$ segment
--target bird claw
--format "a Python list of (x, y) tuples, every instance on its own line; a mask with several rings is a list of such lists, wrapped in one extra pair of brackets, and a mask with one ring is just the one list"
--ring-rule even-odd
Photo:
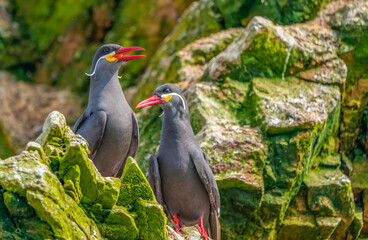
[(180, 230), (184, 227), (179, 225), (179, 220), (176, 215), (175, 217), (174, 215), (174, 222), (176, 226), (175, 232), (181, 231)]
[(205, 229), (203, 225), (203, 217), (201, 217), (200, 220), (200, 225), (197, 224), (196, 227), (200, 233), (203, 238), (204, 239), (208, 240), (209, 238)]
[(175, 229), (175, 233), (176, 232), (182, 231), (180, 230), (184, 227), (182, 226), (180, 226), (179, 228), (179, 226)]
[(197, 224), (196, 227), (200, 233), (203, 238), (204, 239), (208, 240), (209, 238), (203, 226), (202, 227)]

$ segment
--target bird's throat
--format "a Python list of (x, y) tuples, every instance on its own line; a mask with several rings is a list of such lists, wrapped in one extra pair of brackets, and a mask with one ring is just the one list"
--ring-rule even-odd
[(89, 101), (89, 105), (92, 104), (97, 104), (102, 101), (102, 100), (110, 97), (119, 98), (123, 100), (125, 100), (125, 98), (118, 78), (118, 74), (117, 70), (115, 73), (104, 72), (100, 71), (102, 72), (97, 72), (95, 75), (91, 77), (90, 86)]
[(172, 139), (165, 139), (166, 136), (171, 136), (171, 138), (180, 139), (195, 139), (195, 136), (191, 126), (190, 120), (188, 112), (177, 112), (165, 111), (162, 125), (162, 129), (161, 142), (162, 143), (166, 141), (172, 141)]

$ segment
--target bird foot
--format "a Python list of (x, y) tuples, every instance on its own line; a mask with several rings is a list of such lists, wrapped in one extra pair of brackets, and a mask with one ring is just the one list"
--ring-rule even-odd
[(179, 225), (179, 220), (176, 215), (175, 217), (174, 215), (174, 222), (176, 226), (175, 232), (181, 231), (180, 230), (184, 227)]
[(184, 227), (182, 226), (178, 227), (175, 229), (175, 233), (176, 232), (182, 231), (180, 230)]
[(199, 226), (197, 223), (196, 227), (200, 233), (203, 238), (204, 239), (208, 240), (209, 238), (205, 229), (203, 225), (203, 217), (200, 218), (200, 222)]

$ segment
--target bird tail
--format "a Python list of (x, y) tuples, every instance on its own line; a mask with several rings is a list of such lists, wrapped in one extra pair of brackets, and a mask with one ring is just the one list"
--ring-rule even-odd
[(210, 229), (211, 227), (210, 236), (214, 240), (220, 240), (221, 238), (221, 228), (218, 216), (217, 210), (212, 208), (211, 210), (210, 217)]

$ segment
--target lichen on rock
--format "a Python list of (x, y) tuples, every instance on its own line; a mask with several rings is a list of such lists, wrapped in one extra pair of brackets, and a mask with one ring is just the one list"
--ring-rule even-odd
[[(121, 180), (116, 178), (102, 177), (88, 157), (88, 144), (82, 137), (74, 134), (66, 124), (65, 117), (57, 112), (51, 112), (45, 122), (43, 132), (39, 137), (36, 142), (32, 142), (27, 145), (27, 150), (16, 156), (0, 161), (1, 208), (2, 220), (13, 219), (7, 224), (3, 225), (0, 233), (5, 237), (15, 236), (32, 239), (46, 238), (55, 239), (168, 239), (166, 228), (166, 217), (161, 206), (157, 203), (147, 181), (134, 159), (129, 159)], [(126, 193), (125, 188), (129, 188), (132, 192)]]
[[(341, 155), (339, 137), (343, 136), (347, 144), (355, 147), (348, 134), (354, 134), (361, 145), (365, 146), (365, 124), (360, 132), (350, 129), (351, 133), (340, 128), (341, 120), (347, 124), (351, 123), (358, 127), (366, 104), (364, 78), (352, 90), (355, 97), (351, 104), (347, 102), (349, 94), (344, 92), (345, 86), (349, 86), (352, 72), (350, 66), (356, 66), (354, 62), (349, 62), (350, 56), (341, 56), (341, 52), (348, 51), (334, 30), (342, 31), (343, 27), (336, 26), (331, 29), (331, 19), (340, 18), (337, 11), (349, 11), (356, 13), (357, 4), (348, 4), (350, 8), (344, 8), (346, 1), (332, 2), (328, 4), (324, 1), (315, 1), (302, 10), (290, 1), (277, 2), (281, 7), (282, 14), (276, 16), (259, 7), (262, 3), (254, 3), (249, 13), (260, 11), (274, 21), (259, 17), (247, 17), (248, 12), (241, 15), (240, 10), (253, 4), (245, 2), (229, 5), (222, 1), (214, 1), (227, 26), (236, 26), (241, 21), (246, 27), (242, 29), (230, 29), (192, 42), (166, 59), (163, 65), (151, 64), (147, 72), (157, 76), (160, 83), (176, 81), (185, 92), (190, 108), (191, 123), (199, 144), (210, 159), (211, 168), (216, 175), (222, 201), (221, 212), (222, 237), (226, 239), (316, 239), (342, 239), (345, 233), (352, 239), (356, 239), (367, 217), (355, 206), (352, 189), (359, 199), (364, 197), (367, 190), (358, 190), (358, 185), (351, 184), (348, 175), (363, 183), (364, 170), (352, 172), (354, 162)], [(139, 117), (142, 125), (140, 159), (148, 159), (148, 154), (154, 154), (159, 143), (160, 110), (144, 110)], [(316, 18), (308, 22), (286, 26), (273, 23), (288, 23), (305, 20), (316, 14)], [(225, 45), (212, 45), (218, 42), (220, 36), (227, 36)], [(151, 88), (149, 80), (141, 89), (141, 94)], [(359, 65), (360, 77), (364, 77), (363, 65)], [(229, 12), (233, 15), (237, 23), (229, 21)], [(316, 186), (312, 187), (309, 179), (316, 179)], [(227, 34), (232, 31), (236, 32), (230, 39)], [(211, 48), (211, 54), (201, 54)], [(288, 14), (287, 9), (296, 11)], [(148, 166), (142, 163), (143, 170)]]

